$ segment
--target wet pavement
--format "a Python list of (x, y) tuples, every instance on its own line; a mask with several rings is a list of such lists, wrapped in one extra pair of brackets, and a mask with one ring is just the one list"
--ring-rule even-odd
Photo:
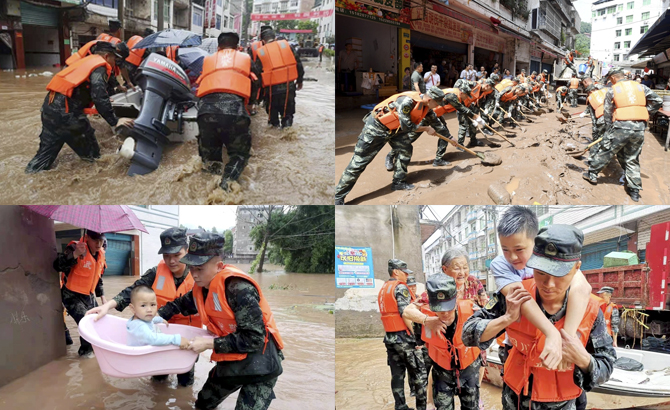
[[(279, 378), (274, 390), (277, 396), (269, 408), (278, 410), (313, 409), (334, 409), (335, 341), (334, 316), (330, 311), (335, 298), (332, 275), (284, 273), (276, 270), (253, 276), (259, 283), (272, 309), (285, 346), (283, 366), (284, 372)], [(69, 410), (77, 408), (92, 409), (191, 409), (213, 363), (208, 362), (212, 351), (204, 351), (196, 364), (195, 383), (189, 387), (178, 386), (174, 374), (165, 382), (153, 382), (150, 377), (127, 379), (112, 378), (102, 374), (94, 357), (78, 358), (79, 338), (75, 322), (68, 315), (66, 322), (75, 343), (67, 347), (66, 355), (0, 388), (0, 409), (36, 409)], [(120, 290), (133, 283), (136, 278), (115, 276), (103, 278), (107, 298), (115, 296)], [(217, 408), (233, 410), (238, 393), (234, 393)], [(131, 316), (130, 308), (121, 313), (112, 310), (113, 314), (126, 318)], [(236, 265), (246, 271), (250, 266)], [(281, 269), (270, 265), (267, 269)]]
[[(585, 147), (591, 136), (590, 118), (577, 118), (574, 125), (562, 125), (556, 118), (556, 112), (530, 117), (533, 124), (521, 122), (527, 133), (515, 131), (517, 136), (509, 139), (517, 146), (513, 147), (497, 135), (488, 138), (502, 145), (498, 148), (478, 147), (473, 151), (494, 153), (503, 159), (500, 166), (484, 166), (478, 159), (449, 145), (445, 159), (452, 164), (437, 168), (432, 166), (438, 139), (427, 134), (422, 135), (413, 145), (414, 150), (406, 181), (417, 186), (413, 191), (391, 191), (392, 173), (387, 171), (384, 163), (391, 146), (386, 145), (362, 174), (346, 201), (351, 204), (495, 204), (487, 192), (490, 185), (495, 184), (512, 194), (512, 204), (633, 204), (619, 181), (623, 172), (615, 159), (599, 174), (598, 186), (592, 186), (580, 176), (588, 167), (585, 162), (587, 156), (577, 159), (567, 155), (565, 150), (568, 146)], [(670, 202), (670, 153), (663, 150), (665, 137), (652, 134), (647, 130), (640, 160), (642, 177), (641, 204), (665, 204)], [(368, 111), (358, 108), (336, 112), (336, 170), (333, 182), (337, 183), (353, 154), (354, 148), (363, 125), (361, 120)], [(458, 121), (455, 113), (445, 115), (450, 133), (456, 137), (458, 130)], [(577, 113), (585, 109), (583, 104), (576, 108), (569, 108), (570, 113)], [(479, 132), (477, 138), (484, 140)]]
[(139, 203), (220, 204), (261, 204), (274, 203), (297, 204), (332, 204), (334, 161), (334, 78), (332, 58), (324, 58), (321, 68), (317, 68), (318, 58), (304, 58), (305, 77), (318, 80), (304, 82), (302, 91), (297, 91), (294, 127), (284, 130), (269, 129), (265, 110), (260, 108), (252, 120), (252, 156), (238, 184), (228, 194), (218, 187), (220, 177), (201, 172), (201, 164), (196, 140), (172, 144), (166, 148), (159, 169), (147, 175), (130, 177), (126, 175), (130, 163), (115, 154), (123, 141), (116, 137), (105, 121), (100, 118), (91, 120), (101, 148), (102, 158), (92, 164), (82, 161), (67, 145), (63, 148), (52, 170), (30, 175), (24, 173), (25, 166), (36, 153), (41, 129), (40, 109), (46, 94), (45, 87), (52, 77), (37, 75), (46, 71), (57, 72), (57, 69), (35, 69), (0, 72), (0, 173), (0, 180), (7, 182), (1, 203), (108, 204)]
[[(335, 363), (336, 380), (335, 385), (336, 406), (338, 410), (368, 410), (372, 409), (387, 410), (394, 410), (394, 401), (391, 390), (391, 374), (387, 362), (386, 350), (382, 338), (369, 338), (363, 339), (341, 338), (335, 341), (336, 356)], [(667, 398), (655, 399), (609, 395), (589, 392), (587, 396), (588, 401), (587, 409), (628, 409), (633, 408), (666, 410), (670, 409), (670, 404), (660, 404), (669, 402)], [(480, 395), (486, 410), (502, 410), (501, 396), (503, 389), (483, 381), (480, 390)], [(406, 377), (405, 386), (405, 394), (408, 406), (414, 409), (415, 399), (411, 397)], [(456, 409), (461, 408), (456, 397)]]

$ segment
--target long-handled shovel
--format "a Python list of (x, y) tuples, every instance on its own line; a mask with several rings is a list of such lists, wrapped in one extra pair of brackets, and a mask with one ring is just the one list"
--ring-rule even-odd
[(492, 115), (487, 115), (489, 119), (490, 119), (494, 122), (509, 134), (513, 134), (510, 136), (515, 137), (516, 137), (516, 133), (513, 132), (504, 127), (503, 125), (496, 120), (495, 119)]
[(576, 158), (580, 157), (586, 153), (590, 148), (601, 141), (602, 141), (602, 137), (598, 138), (598, 139), (587, 145), (585, 149), (580, 151), (568, 152), (568, 156), (569, 155)]
[(502, 159), (498, 155), (491, 153), (478, 153), (473, 151), (450, 139), (438, 134), (434, 135), (441, 139), (461, 149), (466, 152), (479, 158), (484, 165), (489, 165), (496, 166), (502, 164)]
[[(489, 126), (488, 124), (484, 123), (485, 126), (490, 130), (502, 138), (506, 141), (511, 144), (512, 147), (515, 147), (515, 144), (513, 143), (507, 138)], [(499, 147), (500, 145), (496, 143), (494, 143), (487, 138), (486, 134), (482, 132), (482, 135), (483, 133), (485, 139), (491, 143), (498, 146)], [(474, 121), (471, 117), (470, 119), (474, 122)]]
[(517, 126), (521, 129), (522, 133), (526, 133), (528, 131), (520, 125), (512, 116), (511, 114), (510, 114), (502, 108), (502, 106), (497, 107), (500, 108)]

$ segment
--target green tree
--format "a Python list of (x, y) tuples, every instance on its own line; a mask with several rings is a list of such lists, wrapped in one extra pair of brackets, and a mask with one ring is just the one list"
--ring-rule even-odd
[(213, 226), (211, 232), (212, 233), (218, 233), (218, 232), (215, 226)]
[(591, 29), (591, 23), (581, 22), (580, 33), (576, 37), (575, 47), (577, 51), (581, 54), (582, 58), (586, 58), (590, 53), (590, 45), (591, 37), (590, 39)]
[(225, 242), (224, 247), (224, 251), (228, 254), (232, 254), (233, 250), (233, 235), (231, 230), (225, 230), (224, 233)]
[(297, 25), (297, 29), (302, 30), (311, 30), (314, 35), (318, 26), (318, 22), (316, 21), (304, 20), (300, 20)]

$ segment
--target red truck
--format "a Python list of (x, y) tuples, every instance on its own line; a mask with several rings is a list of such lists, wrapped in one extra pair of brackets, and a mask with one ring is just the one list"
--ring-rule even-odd
[[(625, 307), (638, 309), (649, 315), (646, 322), (650, 329), (645, 329), (643, 337), (650, 335), (657, 337), (664, 335), (670, 336), (670, 300), (668, 290), (668, 282), (670, 278), (669, 260), (670, 254), (670, 221), (652, 226), (650, 240), (646, 248), (646, 263), (642, 264), (582, 271), (586, 278), (591, 285), (595, 294), (602, 286), (608, 286), (613, 288), (612, 302), (616, 303), (619, 308)], [(637, 335), (634, 334), (634, 320), (626, 320), (621, 322), (620, 335), (627, 337), (640, 339), (639, 326)]]

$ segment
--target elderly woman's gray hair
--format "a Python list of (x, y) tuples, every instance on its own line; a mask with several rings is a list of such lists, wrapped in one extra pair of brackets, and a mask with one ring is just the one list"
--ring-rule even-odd
[(468, 255), (465, 249), (461, 247), (457, 247), (455, 248), (451, 248), (446, 251), (442, 257), (441, 266), (449, 266), (451, 263), (451, 261), (459, 257), (464, 257), (468, 261)]

